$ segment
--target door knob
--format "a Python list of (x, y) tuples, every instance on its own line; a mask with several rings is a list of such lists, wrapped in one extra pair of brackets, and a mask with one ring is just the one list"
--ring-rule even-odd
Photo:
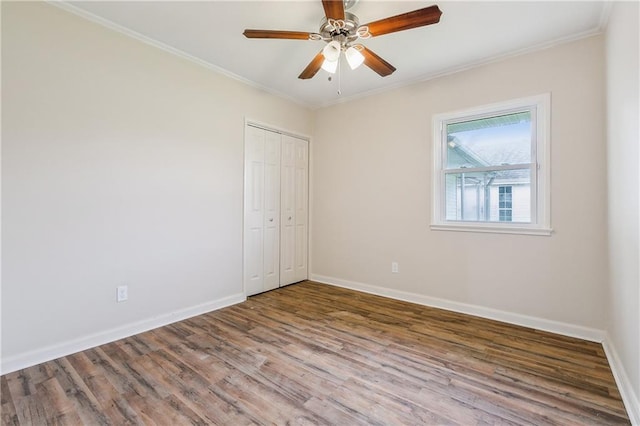
[(269, 222), (273, 222), (274, 219), (273, 218), (269, 218)]

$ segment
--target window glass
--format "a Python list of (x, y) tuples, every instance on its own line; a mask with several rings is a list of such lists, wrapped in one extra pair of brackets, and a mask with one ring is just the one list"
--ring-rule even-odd
[(516, 113), (480, 119), (447, 124), (447, 169), (484, 167), (500, 165), (522, 164), (531, 163), (531, 115), (530, 111)]
[(505, 221), (523, 223), (531, 223), (531, 199), (530, 168), (499, 171), (492, 171), (461, 173), (447, 173), (445, 190), (446, 220), (451, 221), (475, 221), (498, 222)]

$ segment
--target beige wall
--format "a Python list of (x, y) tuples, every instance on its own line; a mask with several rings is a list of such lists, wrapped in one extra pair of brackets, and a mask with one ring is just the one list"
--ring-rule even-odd
[[(605, 285), (607, 277), (606, 218), (606, 174), (603, 37), (597, 36), (491, 64), (378, 95), (322, 109), (317, 112), (312, 157), (312, 275), (327, 281), (363, 284), (585, 327), (603, 329), (606, 322)], [(430, 231), (432, 154), (431, 137), (431, 118), (435, 114), (538, 94), (550, 92), (552, 101), (551, 144), (551, 220), (554, 234), (549, 237), (438, 231)], [(399, 274), (391, 274), (391, 261), (399, 262)]]
[[(2, 248), (2, 364), (35, 350), (34, 361), (45, 348), (69, 345), (98, 334), (130, 326), (197, 306), (242, 296), (243, 125), (246, 117), (303, 134), (311, 134), (312, 111), (247, 86), (44, 3), (2, 3)], [(115, 304), (115, 288), (123, 283), (129, 285), (129, 301)]]
[[(637, 168), (640, 163), (640, 120), (639, 21), (640, 8), (637, 2), (615, 2), (612, 11), (606, 36), (607, 58), (607, 79), (608, 131), (607, 138), (608, 156), (609, 252), (610, 264), (609, 295), (610, 304), (607, 328), (612, 342), (628, 379), (629, 389), (625, 390), (630, 401), (635, 399), (635, 421), (640, 423), (640, 229), (639, 199), (640, 175)], [(627, 407), (630, 411), (634, 403), (629, 403)]]

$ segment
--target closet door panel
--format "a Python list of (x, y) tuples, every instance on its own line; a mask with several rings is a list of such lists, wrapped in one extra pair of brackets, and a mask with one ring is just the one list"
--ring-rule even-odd
[(244, 242), (243, 271), (245, 291), (248, 295), (262, 292), (264, 282), (263, 269), (264, 239), (264, 162), (265, 134), (263, 130), (247, 126), (245, 136), (245, 183), (244, 206)]
[(282, 136), (281, 191), (281, 221), (282, 225), (280, 254), (281, 252), (280, 267), (280, 285), (286, 285), (296, 282), (295, 269), (295, 249), (296, 245), (295, 216), (296, 211), (295, 206), (295, 158), (296, 150), (295, 140), (288, 136)]
[(264, 284), (263, 292), (279, 287), (280, 277), (280, 252), (279, 248), (280, 244), (280, 160), (281, 138), (279, 134), (273, 132), (265, 131), (265, 167), (264, 190)]
[(309, 162), (308, 155), (308, 142), (297, 138), (295, 141), (295, 241), (295, 281), (301, 281), (307, 279), (308, 275), (308, 166)]

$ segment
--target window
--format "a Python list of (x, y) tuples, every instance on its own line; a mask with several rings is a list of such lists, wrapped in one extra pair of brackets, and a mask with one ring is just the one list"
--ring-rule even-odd
[(436, 115), (433, 120), (434, 132), (433, 216), (431, 228), (435, 230), (453, 230), (550, 235), (549, 146), (550, 96), (547, 94), (468, 110)]
[(499, 210), (499, 221), (503, 222), (507, 221), (508, 222), (512, 222), (512, 202), (513, 186), (498, 186), (498, 192), (499, 200), (498, 198)]

